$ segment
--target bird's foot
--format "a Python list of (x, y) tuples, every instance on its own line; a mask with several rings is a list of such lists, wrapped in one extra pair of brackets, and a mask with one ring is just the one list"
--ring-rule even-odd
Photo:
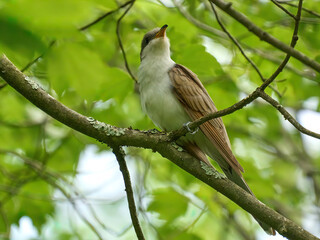
[(192, 123), (190, 122), (188, 122), (182, 125), (187, 129), (190, 134), (194, 134), (198, 132), (197, 131), (199, 130), (199, 127), (197, 127), (193, 132), (189, 125)]

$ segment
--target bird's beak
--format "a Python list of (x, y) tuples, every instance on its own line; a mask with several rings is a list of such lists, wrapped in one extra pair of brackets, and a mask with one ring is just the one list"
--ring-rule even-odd
[(156, 34), (155, 38), (165, 37), (165, 33), (168, 26), (167, 24), (163, 26), (162, 26), (158, 33)]

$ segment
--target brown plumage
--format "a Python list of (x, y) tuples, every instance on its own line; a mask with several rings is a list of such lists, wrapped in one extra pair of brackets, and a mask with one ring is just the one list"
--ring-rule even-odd
[[(192, 71), (181, 65), (177, 64), (169, 71), (170, 80), (171, 79), (175, 95), (184, 107), (184, 108), (190, 117), (192, 121), (196, 120), (204, 116), (217, 111), (217, 109), (206, 90), (198, 78)], [(202, 124), (200, 128), (205, 135), (219, 152), (230, 166), (240, 175), (244, 170), (233, 154), (230, 146), (230, 142), (224, 125), (221, 118), (216, 118)]]
[[(217, 110), (211, 98), (199, 79), (192, 71), (181, 65), (175, 63), (170, 57), (170, 44), (168, 39), (165, 34), (167, 24), (161, 28), (154, 29), (146, 34), (141, 45), (139, 76), (138, 80), (142, 107), (155, 124), (165, 131), (170, 131), (179, 129), (188, 122), (196, 120)], [(242, 176), (243, 168), (232, 153), (230, 142), (224, 125), (221, 118), (215, 118), (204, 123), (200, 126), (200, 130), (193, 134), (188, 134), (177, 141), (183, 148), (199, 160), (204, 162), (213, 167), (206, 155), (216, 161), (229, 179), (248, 192), (253, 195), (252, 192)], [(270, 234), (275, 234), (274, 230), (269, 226), (258, 220), (263, 229)]]
[[(173, 92), (193, 122), (194, 121), (204, 116), (217, 111), (217, 109), (214, 104), (208, 93), (199, 79), (191, 70), (179, 64), (175, 64), (174, 68), (171, 68), (168, 73), (173, 87)], [(230, 142), (225, 127), (221, 118), (216, 118), (203, 123), (200, 127), (201, 130), (221, 156), (215, 159), (228, 178), (251, 194), (254, 195), (242, 176), (243, 168), (232, 153)], [(210, 161), (207, 159), (206, 154), (201, 150), (201, 146), (198, 146), (196, 142), (192, 141), (184, 141), (182, 144), (185, 150), (201, 161), (203, 161), (210, 165), (211, 165)], [(275, 231), (263, 222), (257, 220), (264, 230), (266, 230), (270, 235), (275, 235)]]

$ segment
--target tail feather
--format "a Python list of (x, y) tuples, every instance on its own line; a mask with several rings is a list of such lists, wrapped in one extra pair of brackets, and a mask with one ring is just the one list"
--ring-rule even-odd
[[(249, 193), (254, 196), (253, 192), (251, 190), (248, 185), (245, 181), (243, 177), (239, 175), (230, 167), (229, 169), (224, 169), (222, 168), (223, 171), (230, 180)], [(255, 219), (264, 230), (267, 234), (271, 235), (275, 235), (276, 234), (274, 229), (268, 225), (255, 218)]]
[[(238, 174), (226, 161), (225, 161), (221, 155), (215, 152), (209, 151), (207, 151), (207, 153), (213, 160), (214, 158), (225, 174), (230, 180), (249, 193), (254, 196), (254, 195), (242, 176), (240, 170)], [(205, 162), (206, 163), (214, 168), (203, 151), (195, 144), (186, 142), (183, 144), (185, 149), (186, 150), (192, 155), (201, 161)], [(276, 234), (274, 229), (268, 225), (255, 218), (259, 225), (264, 229), (267, 234), (274, 235)]]

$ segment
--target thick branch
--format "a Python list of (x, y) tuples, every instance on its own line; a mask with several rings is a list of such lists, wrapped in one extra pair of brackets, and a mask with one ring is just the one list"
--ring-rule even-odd
[(209, 0), (240, 23), (244, 26), (251, 32), (257, 36), (262, 40), (266, 42), (267, 42), (273, 46), (295, 58), (303, 63), (319, 72), (320, 72), (320, 64), (317, 62), (307, 57), (307, 56), (291, 47), (264, 31), (248, 19), (246, 16), (232, 8), (232, 3), (226, 3), (225, 1), (221, 0)]
[(114, 146), (116, 147), (113, 147), (113, 152), (115, 155), (119, 164), (121, 173), (122, 173), (125, 185), (125, 190), (126, 192), (130, 215), (132, 220), (132, 223), (134, 227), (137, 237), (139, 240), (143, 240), (145, 239), (143, 233), (142, 228), (141, 228), (137, 214), (133, 192), (130, 176), (129, 171), (127, 167), (124, 155), (126, 155), (125, 154), (122, 148), (118, 146)]
[(0, 60), (0, 76), (11, 86), (31, 102), (49, 115), (68, 126), (80, 132), (97, 140), (113, 146), (131, 146), (148, 148), (158, 152), (164, 157), (168, 159), (178, 166), (218, 191), (233, 201), (256, 218), (264, 222), (274, 228), (282, 235), (290, 239), (297, 240), (303, 240), (307, 239), (314, 240), (319, 239), (314, 236), (293, 222), (268, 207), (229, 180), (224, 178), (218, 178), (216, 173), (208, 170), (197, 160), (185, 152), (181, 152), (169, 141), (169, 137), (166, 134), (145, 132), (129, 129), (121, 129), (107, 125), (86, 117), (68, 108), (56, 100), (27, 78), (4, 56)]

